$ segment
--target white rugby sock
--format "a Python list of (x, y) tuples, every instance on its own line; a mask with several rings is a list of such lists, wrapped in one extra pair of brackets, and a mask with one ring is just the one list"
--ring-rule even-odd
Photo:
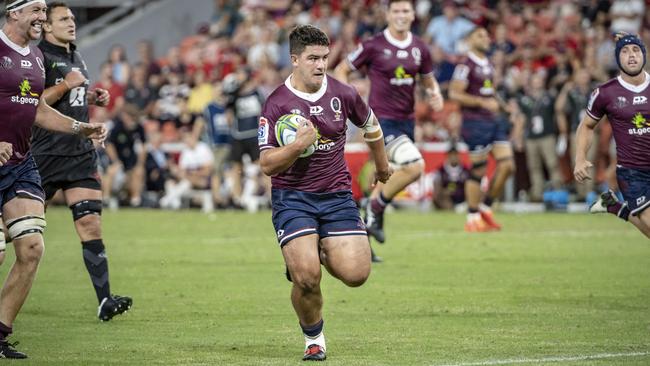
[(324, 334), (322, 331), (318, 336), (314, 337), (312, 337), (305, 335), (305, 349), (307, 349), (309, 345), (316, 344), (320, 346), (325, 350), (326, 350), (326, 346)]

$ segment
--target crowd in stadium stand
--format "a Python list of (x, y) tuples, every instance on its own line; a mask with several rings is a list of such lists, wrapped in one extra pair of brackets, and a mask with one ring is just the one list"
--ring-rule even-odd
[[(201, 25), (196, 34), (189, 37), (157, 59), (153, 57), (155, 45), (146, 40), (140, 41), (137, 55), (126, 55), (122, 47), (115, 45), (109, 51), (96, 86), (108, 89), (112, 94), (111, 106), (91, 111), (95, 120), (108, 122), (113, 130), (101, 154), (105, 203), (177, 209), (195, 203), (207, 210), (217, 207), (245, 207), (251, 209), (264, 205), (269, 182), (255, 166), (256, 154), (247, 152), (248, 141), (256, 143), (256, 123), (250, 123), (250, 118), (268, 95), (290, 74), (291, 66), (288, 49), (288, 34), (295, 25), (310, 23), (324, 30), (331, 39), (329, 66), (333, 70), (361, 41), (386, 27), (382, 1), (328, 0), (215, 0), (215, 9), (211, 23)], [(650, 5), (642, 0), (600, 1), (539, 0), (517, 1), (472, 0), (444, 1), (417, 0), (415, 4), (416, 16), (413, 32), (427, 41), (436, 66), (436, 77), (445, 91), (456, 64), (464, 55), (463, 37), (475, 26), (487, 27), (493, 40), (490, 56), (496, 70), (495, 85), (499, 94), (510, 106), (510, 113), (504, 116), (513, 124), (512, 138), (516, 160), (515, 194), (518, 200), (542, 201), (545, 192), (557, 190), (570, 192), (575, 201), (585, 201), (604, 185), (615, 186), (612, 176), (615, 159), (611, 147), (611, 129), (606, 122), (600, 123), (598, 140), (592, 155), (598, 172), (590, 186), (575, 185), (571, 174), (574, 134), (594, 86), (614, 76), (617, 71), (612, 32), (622, 30), (638, 34), (650, 45)], [(416, 104), (417, 142), (459, 141), (460, 114), (458, 105), (446, 99), (444, 111), (434, 114), (425, 102)], [(364, 74), (357, 74), (351, 83), (366, 97), (370, 86)], [(362, 141), (352, 131), (349, 141)]]

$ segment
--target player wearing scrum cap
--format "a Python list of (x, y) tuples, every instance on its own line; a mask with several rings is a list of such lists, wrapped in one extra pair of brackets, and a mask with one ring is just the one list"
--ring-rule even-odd
[(612, 127), (617, 153), (617, 166), (616, 170), (618, 185), (623, 195), (624, 201), (620, 202), (612, 191), (603, 193), (590, 209), (591, 213), (609, 212), (633, 224), (650, 239), (650, 200), (650, 75), (644, 69), (647, 59), (646, 47), (638, 36), (620, 32), (616, 37), (615, 58), (620, 72), (619, 76), (604, 83), (594, 90), (588, 104), (586, 114), (576, 132), (577, 148), (574, 175), (578, 183), (592, 178), (590, 169), (593, 165), (586, 157), (594, 136), (594, 129), (599, 121), (606, 116), (609, 120)]

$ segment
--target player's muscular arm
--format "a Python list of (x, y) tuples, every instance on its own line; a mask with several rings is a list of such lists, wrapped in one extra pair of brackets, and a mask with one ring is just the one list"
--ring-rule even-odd
[(310, 121), (305, 121), (305, 124), (299, 128), (296, 135), (296, 139), (293, 143), (280, 147), (261, 151), (260, 158), (260, 165), (264, 174), (268, 176), (272, 176), (285, 171), (297, 160), (302, 152), (317, 140), (317, 132), (313, 125)]
[(557, 122), (558, 128), (560, 135), (566, 135), (568, 131), (568, 123), (565, 111), (567, 100), (568, 91), (572, 83), (567, 83), (562, 89), (557, 98), (554, 107), (555, 113), (557, 117)]
[(461, 80), (452, 80), (449, 89), (449, 98), (458, 102), (465, 107), (479, 107), (487, 109), (493, 112), (499, 112), (500, 106), (496, 98), (491, 98), (479, 97), (466, 93), (468, 83)]
[(375, 163), (376, 173), (375, 171), (376, 180), (381, 182), (386, 183), (392, 174), (392, 170), (389, 165), (387, 156), (385, 152), (385, 148), (382, 131), (375, 116), (373, 115), (370, 126), (364, 128), (365, 132), (364, 137), (370, 149), (371, 154)]
[(588, 115), (585, 115), (576, 132), (576, 158), (574, 172), (574, 177), (579, 183), (591, 178), (590, 168), (594, 165), (586, 158), (589, 149), (591, 146), (594, 134), (594, 130), (598, 122), (598, 121), (592, 118)]
[(345, 83), (349, 83), (349, 75), (352, 71), (349, 64), (348, 63), (347, 59), (343, 59), (337, 66), (334, 71), (334, 75), (336, 79), (340, 81)]
[(62, 82), (48, 88), (44, 90), (43, 94), (43, 98), (47, 104), (52, 105), (58, 101), (69, 91), (84, 84), (87, 80), (83, 74), (79, 71), (73, 70), (67, 74)]
[(440, 87), (436, 79), (432, 75), (428, 75), (423, 77), (422, 81), (425, 87), (426, 92), (429, 99), (429, 102), (434, 111), (441, 111), (444, 105), (444, 101), (443, 97), (441, 93)]
[(50, 131), (81, 135), (102, 142), (106, 138), (107, 130), (103, 124), (91, 123), (83, 123), (75, 120), (62, 114), (45, 103), (42, 102), (38, 104), (35, 120), (35, 125)]

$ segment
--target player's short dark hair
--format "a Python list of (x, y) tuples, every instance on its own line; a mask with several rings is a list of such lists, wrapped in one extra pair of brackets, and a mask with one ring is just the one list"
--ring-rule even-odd
[(311, 25), (297, 25), (291, 32), (289, 37), (290, 49), (290, 54), (300, 55), (304, 51), (307, 46), (329, 46), (330, 44), (328, 37), (323, 31), (316, 27)]
[(404, 2), (409, 2), (413, 8), (414, 6), (413, 0), (388, 0), (387, 5), (386, 3), (387, 8), (391, 8), (390, 7), (393, 3)]
[(46, 12), (47, 20), (48, 23), (51, 23), (51, 14), (54, 9), (60, 7), (69, 8), (69, 6), (64, 2), (59, 1), (57, 2), (53, 2), (48, 4)]
[(485, 29), (486, 31), (486, 28), (482, 26), (476, 26), (474, 27), (466, 33), (464, 38), (467, 39), (468, 39), (475, 33), (480, 30)]

